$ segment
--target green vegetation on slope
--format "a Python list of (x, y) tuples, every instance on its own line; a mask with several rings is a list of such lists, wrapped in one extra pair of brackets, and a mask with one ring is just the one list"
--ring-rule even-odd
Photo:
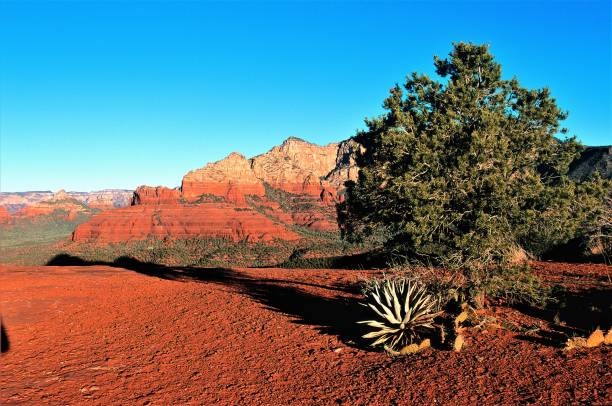
[(91, 217), (89, 214), (79, 213), (74, 220), (66, 220), (68, 213), (60, 208), (49, 215), (20, 219), (14, 224), (0, 226), (0, 249), (24, 247), (51, 243), (59, 241), (66, 238), (71, 235), (76, 226), (86, 221)]

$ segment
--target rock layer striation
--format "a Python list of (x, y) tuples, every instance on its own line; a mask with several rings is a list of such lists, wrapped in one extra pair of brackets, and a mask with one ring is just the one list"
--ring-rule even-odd
[(223, 159), (187, 173), (182, 180), (181, 187), (176, 189), (142, 186), (136, 189), (131, 200), (131, 206), (102, 212), (78, 227), (73, 234), (73, 241), (106, 243), (153, 238), (223, 238), (235, 241), (269, 241), (274, 239), (293, 240), (300, 238), (299, 228), (317, 231), (337, 231), (335, 203), (341, 200), (345, 180), (356, 179), (357, 172), (352, 156), (356, 145), (351, 140), (320, 146), (292, 137), (267, 152), (249, 159), (235, 151)]

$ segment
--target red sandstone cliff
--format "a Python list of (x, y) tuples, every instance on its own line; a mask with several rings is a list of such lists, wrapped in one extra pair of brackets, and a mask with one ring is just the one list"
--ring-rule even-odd
[(273, 148), (267, 153), (254, 157), (251, 161), (251, 167), (256, 177), (274, 188), (297, 194), (305, 194), (319, 196), (323, 189), (321, 179), (334, 169), (339, 144), (331, 144), (324, 146), (315, 145), (296, 138), (289, 138), (280, 145)]
[(344, 181), (356, 178), (356, 168), (352, 159), (354, 144), (350, 141), (320, 146), (295, 138), (290, 138), (265, 153), (249, 159), (238, 153), (233, 153), (223, 159), (187, 173), (183, 178), (181, 189), (141, 186), (134, 193), (130, 207), (103, 212), (78, 227), (73, 234), (74, 241), (113, 242), (151, 238), (225, 238), (235, 241), (268, 241), (274, 239), (294, 240), (301, 237), (290, 228), (297, 226), (319, 231), (337, 231), (335, 204), (342, 196)]
[(249, 159), (238, 153), (233, 153), (222, 160), (192, 171), (185, 175), (182, 182), (182, 196), (190, 201), (202, 195), (213, 195), (225, 198), (228, 201), (243, 202), (246, 195), (265, 196), (264, 182), (273, 188), (296, 194), (312, 195), (320, 198), (324, 190), (332, 194), (332, 200), (336, 198), (337, 192), (343, 189), (344, 181), (351, 179), (356, 180), (357, 168), (352, 157), (356, 144), (350, 140), (339, 143), (334, 143), (323, 146), (315, 145), (291, 136), (280, 145), (273, 148), (268, 152)]
[(154, 187), (146, 186), (139, 186), (134, 192), (130, 205), (168, 204), (178, 204), (181, 194), (179, 189), (172, 189), (161, 186)]
[(165, 204), (139, 205), (103, 212), (95, 216), (89, 221), (77, 227), (73, 234), (73, 241), (90, 241), (102, 243), (136, 240), (143, 240), (149, 238), (187, 238), (191, 237), (210, 238), (223, 238), (234, 241), (269, 241), (275, 238), (287, 240), (294, 240), (300, 238), (297, 234), (274, 222), (266, 217), (250, 209), (236, 210), (234, 205), (226, 203), (207, 203), (195, 205)]
[(250, 161), (240, 154), (236, 153), (232, 153), (227, 157), (220, 161), (208, 164), (202, 168), (190, 172), (184, 176), (181, 189), (183, 198), (191, 201), (196, 200), (203, 195), (213, 195), (223, 198), (227, 201), (235, 203), (244, 203), (246, 195), (251, 195), (264, 196), (265, 192), (262, 181), (256, 177), (252, 169)]

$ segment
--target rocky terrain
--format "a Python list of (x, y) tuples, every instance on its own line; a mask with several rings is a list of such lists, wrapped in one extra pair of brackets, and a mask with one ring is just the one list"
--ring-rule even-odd
[[(85, 260), (72, 255), (57, 256), (46, 266), (0, 265), (0, 290), (2, 318), (10, 343), (0, 362), (0, 404), (401, 404), (611, 404), (610, 346), (566, 351), (564, 345), (570, 337), (585, 337), (597, 327), (610, 328), (611, 266), (600, 264), (531, 263), (537, 275), (564, 291), (556, 310), (491, 303), (481, 316), (494, 321), (488, 327), (467, 329), (462, 351), (433, 347), (412, 356), (393, 358), (381, 351), (374, 351), (359, 338), (363, 333), (356, 321), (364, 318), (359, 303), (359, 282), (382, 274), (377, 270), (303, 269), (310, 260), (316, 265), (321, 252), (291, 266), (291, 247), (310, 234), (336, 230), (335, 204), (343, 199), (343, 182), (356, 178), (357, 170), (350, 156), (355, 147), (350, 141), (320, 147), (292, 137), (267, 153), (248, 159), (237, 153), (185, 175), (180, 189), (140, 186), (130, 197), (129, 206), (100, 211), (63, 190), (18, 209), (19, 218), (32, 225), (26, 228), (15, 223), (15, 206), (0, 205), (3, 250), (9, 239), (22, 258), (37, 255), (42, 244), (56, 243), (73, 229), (73, 241), (51, 247), (52, 256), (69, 245), (94, 253)], [(572, 176), (579, 180), (596, 170), (609, 178), (610, 149), (588, 149), (572, 168)], [(268, 242), (280, 239), (288, 249), (261, 268), (229, 267), (230, 258), (245, 255), (245, 246), (266, 247), (261, 253), (268, 259), (276, 255)], [(190, 244), (190, 237), (208, 238), (192, 258), (184, 259), (172, 244)], [(118, 245), (126, 250), (100, 260), (98, 251)], [(129, 243), (139, 244), (150, 255), (138, 260)], [(2, 263), (12, 260), (1, 250)], [(228, 245), (214, 246), (220, 238)]]
[[(31, 267), (0, 266), (0, 295), (3, 304), (2, 317), (11, 346), (0, 358), (0, 404), (107, 404), (168, 405), (178, 404), (261, 405), (317, 404), (377, 405), (572, 404), (609, 405), (612, 401), (611, 346), (567, 351), (562, 348), (569, 335), (587, 335), (593, 320), (572, 301), (554, 324), (552, 314), (493, 305), (486, 314), (504, 321), (503, 328), (471, 329), (461, 352), (435, 347), (411, 356), (393, 358), (360, 342), (356, 321), (360, 316), (354, 285), (363, 277), (379, 275), (373, 271), (279, 269), (177, 268), (134, 266), (129, 269), (98, 265)], [(575, 300), (610, 297), (610, 268), (603, 265), (538, 263), (533, 266), (544, 277), (564, 284)]]
[(183, 177), (181, 187), (176, 189), (142, 186), (135, 191), (131, 202), (132, 206), (98, 214), (74, 231), (73, 240), (79, 242), (114, 242), (146, 239), (151, 237), (160, 238), (184, 238), (196, 236), (206, 238), (224, 238), (234, 241), (269, 241), (274, 239), (291, 240), (299, 238), (293, 227), (300, 227), (315, 231), (337, 231), (335, 203), (343, 199), (344, 182), (349, 179), (355, 179), (357, 172), (352, 156), (354, 145), (352, 140), (320, 146), (292, 137), (265, 153), (249, 159), (238, 153), (232, 153), (224, 159), (188, 173)]
[(228, 203), (211, 203), (194, 205), (174, 204), (142, 204), (120, 209), (106, 211), (95, 216), (89, 221), (78, 226), (73, 234), (73, 241), (94, 241), (102, 243), (142, 240), (149, 238), (187, 238), (195, 236), (226, 239), (233, 241), (270, 241), (275, 238), (288, 240), (299, 239), (298, 235), (282, 225), (251, 209), (237, 210), (235, 205)]
[[(99, 210), (98, 208), (89, 206), (81, 201), (74, 198), (67, 192), (61, 190), (56, 193), (46, 196), (38, 201), (38, 197), (25, 203), (21, 203), (18, 209), (13, 205), (0, 206), (0, 224), (7, 226), (21, 225), (25, 224), (48, 221), (49, 219), (58, 220), (73, 221), (79, 217), (90, 216)], [(6, 199), (9, 201), (14, 201), (18, 199)]]
[(5, 207), (1, 206), (0, 207), (0, 224), (6, 224), (11, 222), (12, 220), (12, 216), (10, 212)]
[(224, 159), (188, 173), (183, 177), (181, 190), (183, 197), (189, 200), (196, 199), (203, 194), (210, 194), (222, 197), (229, 201), (240, 203), (245, 201), (245, 195), (265, 196), (264, 185), (296, 195), (310, 195), (323, 199), (324, 193), (330, 193), (333, 199), (339, 199), (345, 180), (356, 179), (357, 172), (355, 164), (351, 157), (356, 144), (349, 140), (324, 146), (319, 146), (291, 136), (280, 145), (274, 147), (268, 152), (249, 159), (238, 153), (233, 153)]

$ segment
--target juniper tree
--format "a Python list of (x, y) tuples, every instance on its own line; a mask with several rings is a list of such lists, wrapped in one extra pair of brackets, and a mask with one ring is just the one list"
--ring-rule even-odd
[(447, 59), (434, 58), (435, 68), (443, 83), (417, 73), (409, 74), (403, 87), (394, 86), (383, 105), (386, 112), (378, 117), (366, 120), (367, 130), (358, 132), (354, 138), (362, 147), (356, 159), (360, 169), (358, 182), (347, 182), (347, 199), (339, 210), (342, 231), (349, 239), (357, 239), (381, 230), (387, 235), (386, 248), (406, 258), (445, 266), (482, 268), (507, 263), (520, 247), (538, 255), (552, 245), (563, 242), (576, 235), (578, 229), (596, 215), (605, 187), (599, 179), (577, 184), (568, 178), (569, 165), (578, 153), (580, 145), (575, 138), (558, 138), (568, 131), (559, 125), (568, 115), (559, 108), (547, 88), (533, 90), (522, 87), (517, 79), (503, 80), (501, 68), (485, 44), (456, 43)]

